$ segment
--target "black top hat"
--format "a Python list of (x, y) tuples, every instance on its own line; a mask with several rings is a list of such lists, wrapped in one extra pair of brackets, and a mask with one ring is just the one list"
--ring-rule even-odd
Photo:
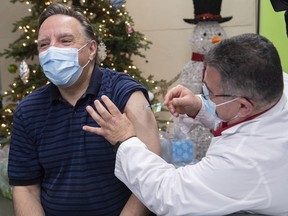
[(221, 9), (222, 0), (193, 0), (194, 8), (194, 19), (190, 19), (184, 18), (183, 20), (188, 23), (191, 24), (196, 24), (201, 21), (217, 21), (218, 23), (222, 23), (228, 21), (232, 19), (232, 16), (226, 17), (221, 17), (220, 13)]

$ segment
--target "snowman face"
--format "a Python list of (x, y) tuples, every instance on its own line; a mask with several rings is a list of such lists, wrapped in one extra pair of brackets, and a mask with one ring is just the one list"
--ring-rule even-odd
[(220, 37), (221, 39), (226, 38), (226, 34), (224, 30), (217, 21), (210, 21), (208, 22), (199, 22), (195, 27), (192, 33), (190, 41), (191, 47), (193, 52), (196, 52), (200, 54), (205, 54), (210, 48), (213, 44), (213, 39), (215, 40), (216, 37)]

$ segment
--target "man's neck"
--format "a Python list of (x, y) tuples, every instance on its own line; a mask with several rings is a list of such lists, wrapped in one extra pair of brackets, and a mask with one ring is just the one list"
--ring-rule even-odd
[(89, 85), (92, 73), (94, 68), (89, 66), (88, 71), (83, 71), (81, 75), (75, 84), (74, 84), (70, 87), (63, 89), (59, 88), (59, 90), (63, 98), (72, 105), (75, 106), (77, 102), (83, 95), (86, 91)]

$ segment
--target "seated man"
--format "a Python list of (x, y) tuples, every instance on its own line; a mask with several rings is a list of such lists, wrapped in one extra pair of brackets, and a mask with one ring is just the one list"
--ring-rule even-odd
[(96, 62), (97, 45), (92, 27), (86, 17), (78, 11), (60, 4), (52, 4), (41, 15), (39, 21), (38, 47), (40, 64), (51, 83), (35, 91), (20, 102), (14, 114), (14, 120), (9, 159), (9, 175), (10, 183), (13, 187), (13, 199), (16, 215), (28, 216), (57, 215), (61, 216), (132, 215), (142, 215), (148, 212), (125, 185), (114, 176), (115, 159), (116, 155), (112, 147), (104, 137), (84, 132), (81, 128), (86, 124), (98, 126), (86, 111), (86, 105), (93, 105), (94, 100), (100, 99), (103, 94), (107, 95), (117, 106), (134, 124), (138, 135), (144, 142), (151, 143), (149, 149), (159, 154), (160, 145), (157, 125), (152, 110), (142, 108), (149, 103), (147, 90), (128, 75), (105, 68), (99, 68)]

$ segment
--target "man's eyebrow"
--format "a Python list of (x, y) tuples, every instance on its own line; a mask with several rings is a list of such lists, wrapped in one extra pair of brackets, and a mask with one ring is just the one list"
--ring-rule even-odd
[(58, 38), (59, 36), (59, 38), (68, 37), (74, 38), (76, 37), (72, 34), (70, 33), (62, 33), (64, 34), (59, 34)]
[(36, 40), (38, 40), (38, 42), (49, 41), (51, 40), (47, 38), (41, 38)]

